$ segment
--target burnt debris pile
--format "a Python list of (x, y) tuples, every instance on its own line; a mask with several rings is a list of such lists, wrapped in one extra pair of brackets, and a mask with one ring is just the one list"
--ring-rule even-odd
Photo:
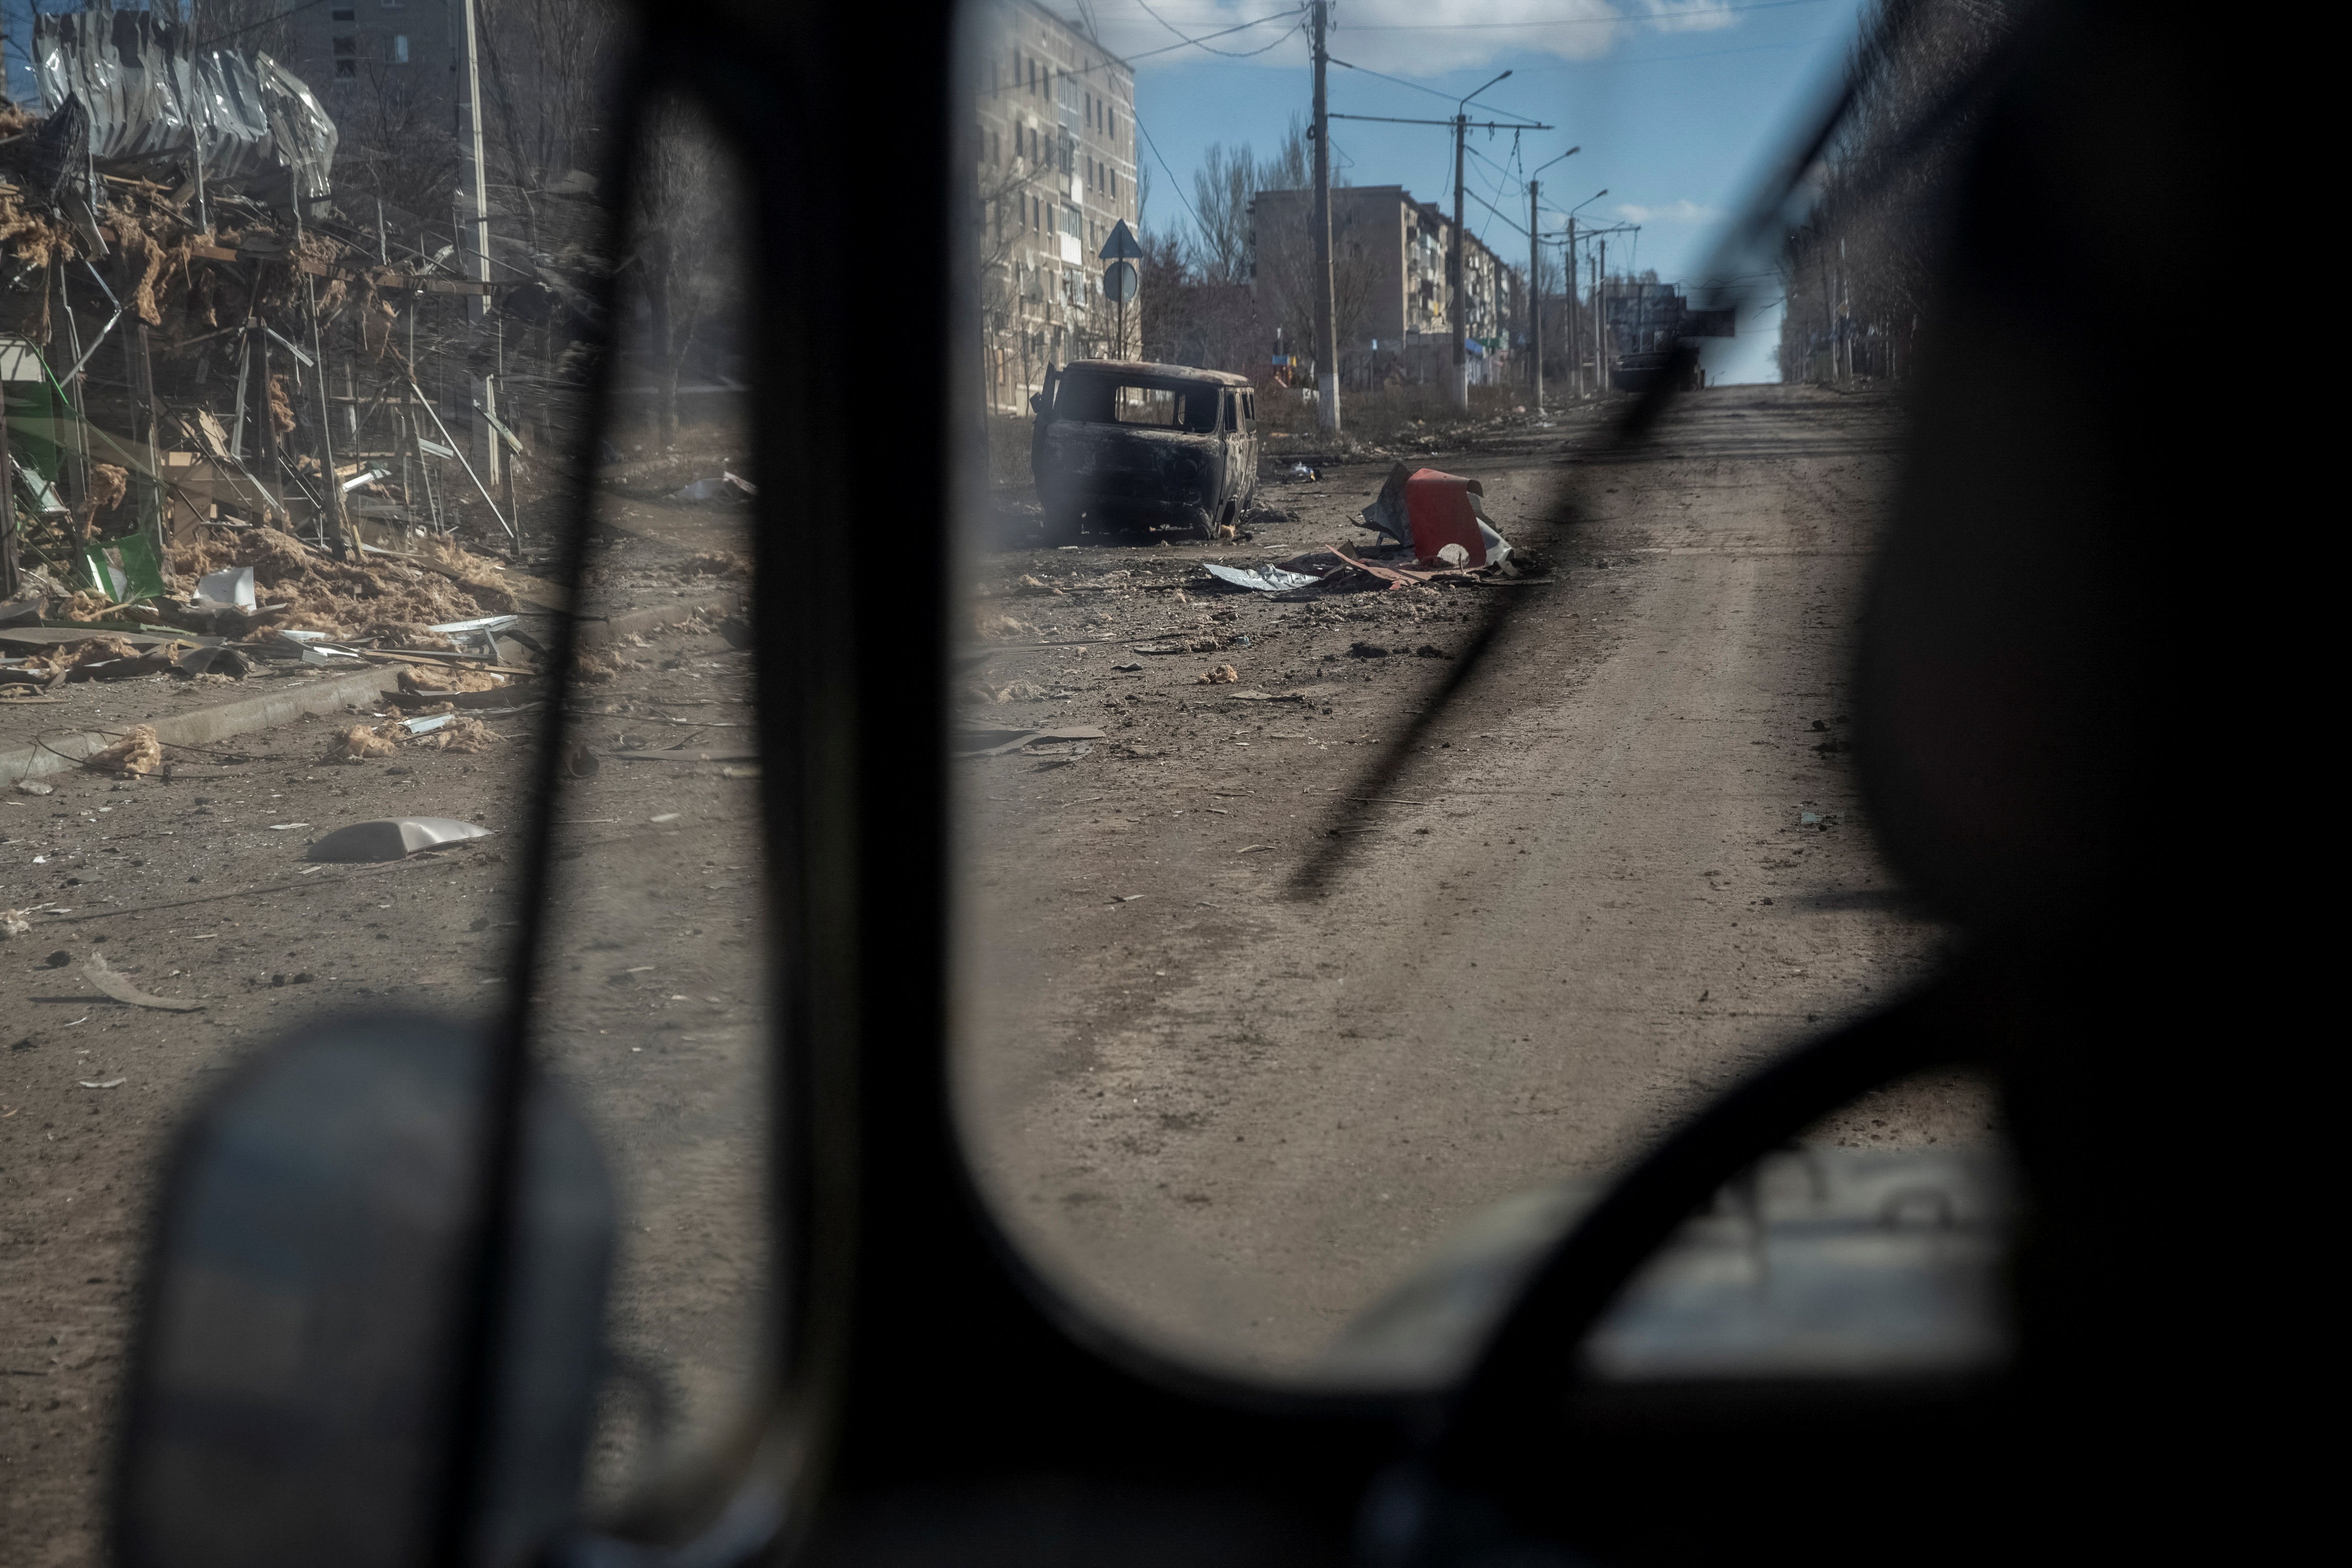
[(196, 46), (164, 13), (90, 8), (37, 17), (34, 50), (38, 103), (0, 103), (0, 470), (11, 500), (0, 512), (0, 600), (48, 623), (182, 624), (209, 604), (197, 581), (226, 568), (252, 568), (268, 629), (431, 647), (430, 627), (512, 609), (489, 554), (516, 559), (557, 491), (557, 461), (578, 436), (604, 221), (590, 180), (574, 174), (532, 192), (527, 224), (493, 223), (459, 195), (455, 218), (425, 219), (336, 175), (337, 127), (310, 87), (265, 52)]

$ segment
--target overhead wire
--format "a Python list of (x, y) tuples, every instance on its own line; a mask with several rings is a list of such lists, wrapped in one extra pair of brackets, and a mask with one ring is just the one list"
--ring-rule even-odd
[[(1155, 21), (1185, 44), (1202, 48), (1205, 52), (1229, 58), (1247, 58), (1267, 52), (1287, 41), (1286, 34), (1256, 49), (1239, 51), (1211, 48), (1202, 40), (1190, 37), (1153, 9), (1147, 0), (1135, 0), (1139, 7)], [(1302, 15), (1306, 8), (1301, 7), (1288, 15), (1295, 16)], [(1208, 37), (1219, 37), (1223, 34), (1212, 34)]]
[[(1489, 23), (1408, 24), (1348, 24), (1348, 30), (1360, 32), (1386, 31), (1404, 31), (1531, 30), (1574, 26), (1622, 26), (1653, 18), (1629, 17), (1614, 16)], [(1759, 0), (1756, 4), (1721, 6), (1697, 15), (1717, 16), (1824, 4), (1830, 0)]]

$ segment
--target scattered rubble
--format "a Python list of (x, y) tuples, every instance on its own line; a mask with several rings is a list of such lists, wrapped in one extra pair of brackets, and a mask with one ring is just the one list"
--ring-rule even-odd
[(84, 765), (94, 770), (118, 773), (126, 775), (143, 775), (152, 773), (163, 765), (162, 749), (153, 727), (146, 723), (131, 726), (120, 740), (84, 759)]
[(310, 846), (307, 858), (316, 862), (380, 862), (402, 859), (417, 852), (488, 836), (490, 831), (474, 824), (441, 817), (403, 817), (373, 820), (352, 825), (327, 835)]
[[(93, 952), (81, 966), (81, 973), (89, 982), (108, 997), (129, 1005), (172, 1012), (188, 1012), (203, 1010), (205, 1003), (169, 999), (153, 995), (139, 988), (110, 965), (103, 953)], [(110, 1084), (85, 1084), (91, 1088), (114, 1087)]]

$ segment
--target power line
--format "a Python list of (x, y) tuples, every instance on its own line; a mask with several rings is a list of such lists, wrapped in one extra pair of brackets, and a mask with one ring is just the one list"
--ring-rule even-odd
[[(1147, 0), (1136, 0), (1141, 9), (1186, 45), (1201, 47), (1212, 54), (1231, 58), (1247, 58), (1267, 52), (1287, 41), (1287, 36), (1279, 37), (1258, 49), (1237, 51), (1209, 48), (1203, 40), (1190, 37), (1154, 11)], [(1208, 37), (1219, 37), (1223, 34), (1213, 34)], [(1270, 17), (1265, 20), (1275, 20), (1280, 17)], [(1234, 28), (1228, 31), (1238, 31), (1244, 29)]]
[(1447, 101), (1456, 101), (1454, 96), (1402, 79), (1359, 66), (1326, 53), (1327, 62), (1436, 97)]
[(1139, 116), (1131, 113), (1130, 117), (1160, 165), (1167, 175), (1177, 199), (1192, 219), (1196, 232), (1206, 243), (1208, 236), (1207, 226), (1184, 195), (1176, 175), (1167, 163)]
[[(1354, 31), (1405, 31), (1530, 30), (1571, 26), (1620, 26), (1638, 19), (1612, 16), (1542, 21), (1433, 24), (1349, 24)], [(1828, 0), (1760, 0), (1758, 4), (1727, 5), (1696, 15), (1717, 16), (1822, 4)]]

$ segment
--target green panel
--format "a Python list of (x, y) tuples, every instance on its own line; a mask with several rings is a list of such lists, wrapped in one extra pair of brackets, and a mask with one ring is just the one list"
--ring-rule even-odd
[(168, 591), (155, 543), (152, 536), (142, 532), (126, 536), (118, 542), (116, 548), (128, 585), (128, 598), (132, 601), (163, 596)]

